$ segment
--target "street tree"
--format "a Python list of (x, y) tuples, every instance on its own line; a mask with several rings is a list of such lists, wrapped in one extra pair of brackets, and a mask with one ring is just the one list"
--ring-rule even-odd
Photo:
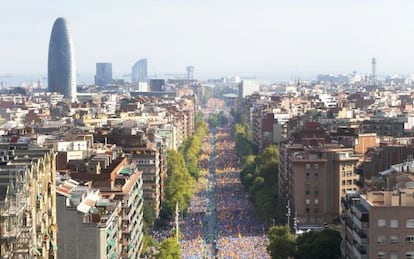
[(307, 232), (301, 235), (296, 239), (297, 250), (295, 258), (300, 259), (326, 258), (327, 259), (333, 258), (334, 259), (340, 257), (340, 249), (341, 237), (339, 232), (335, 230), (331, 229), (326, 229), (320, 232), (316, 231)]
[(165, 239), (161, 242), (158, 256), (156, 257), (159, 259), (181, 259), (181, 248), (179, 244), (176, 239), (177, 238), (171, 237), (166, 239)]
[(290, 230), (288, 226), (274, 226), (269, 229), (268, 235), (270, 242), (267, 249), (273, 259), (286, 259), (295, 255), (295, 242), (294, 237)]

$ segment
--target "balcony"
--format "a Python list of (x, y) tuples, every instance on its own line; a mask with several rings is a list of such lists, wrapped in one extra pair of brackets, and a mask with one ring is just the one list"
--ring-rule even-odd
[(368, 243), (368, 238), (366, 234), (362, 232), (359, 232), (353, 231), (353, 237), (356, 242), (360, 245), (367, 245)]
[(33, 222), (32, 218), (28, 217), (27, 217), (23, 219), (23, 223), (22, 230), (24, 232), (30, 232), (32, 228), (33, 224)]
[(352, 250), (356, 259), (367, 259), (369, 258), (367, 252), (366, 248), (353, 246), (353, 249)]
[(364, 222), (368, 222), (368, 213), (369, 213), (367, 209), (360, 204), (358, 203), (352, 206), (352, 211), (353, 211), (355, 216), (359, 219)]
[(353, 246), (351, 244), (349, 241), (350, 240), (345, 240), (346, 244), (346, 251), (350, 253), (350, 251), (352, 251)]
[(131, 224), (123, 224), (122, 227), (122, 232), (123, 234), (127, 234), (131, 232), (131, 229), (133, 225)]
[(341, 240), (345, 240), (346, 239), (345, 228), (343, 225), (341, 228), (340, 234), (341, 238)]
[(16, 239), (20, 236), (21, 232), (21, 229), (16, 227), (14, 227), (14, 228), (8, 231), (4, 229), (0, 232), (0, 239), (3, 240)]
[(352, 240), (352, 235), (353, 231), (351, 226), (350, 225), (346, 225), (346, 235), (347, 239)]
[(21, 202), (20, 204), (15, 204), (11, 205), (8, 209), (3, 211), (1, 214), (2, 217), (10, 217), (10, 216), (14, 217), (21, 214), (26, 207), (26, 203)]
[(353, 218), (352, 216), (352, 221), (355, 226), (356, 226), (360, 229), (367, 229), (369, 226), (368, 222), (367, 222), (363, 220), (361, 221), (359, 217), (354, 216)]
[(43, 208), (41, 200), (37, 200), (36, 203), (36, 209), (41, 210), (43, 210)]
[(343, 238), (340, 245), (340, 250), (342, 255), (346, 254), (346, 242)]
[[(30, 249), (28, 244), (18, 244), (14, 251), (16, 257), (22, 256), (20, 257), (24, 258), (24, 256), (30, 253)], [(4, 257), (7, 258), (9, 257)]]
[(37, 234), (45, 232), (44, 231), (44, 227), (42, 223), (38, 223), (36, 226), (36, 232)]

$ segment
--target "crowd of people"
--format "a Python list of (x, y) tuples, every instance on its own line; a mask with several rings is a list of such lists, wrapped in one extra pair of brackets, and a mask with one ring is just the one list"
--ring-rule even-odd
[[(214, 137), (210, 134), (209, 138), (203, 139), (203, 152), (200, 156), (199, 163), (200, 174), (196, 189), (196, 193), (190, 203), (188, 214), (181, 226), (182, 238), (181, 242), (182, 252), (182, 258), (192, 259), (205, 257), (213, 254), (218, 258), (271, 258), (265, 249), (268, 243), (263, 225), (256, 219), (254, 209), (239, 179), (240, 163), (235, 151), (235, 145), (230, 135), (230, 128), (222, 128), (215, 131), (215, 139), (213, 143), (208, 140)], [(213, 221), (216, 228), (207, 227)], [(215, 248), (213, 252), (212, 243)]]
[(229, 129), (224, 129), (216, 133), (217, 140), (216, 147), (217, 152), (216, 159), (216, 189), (217, 211), (218, 220), (217, 221), (217, 258), (270, 258), (270, 255), (265, 251), (268, 244), (268, 240), (265, 235), (264, 225), (257, 220), (255, 216), (255, 212), (241, 183), (239, 178), (240, 170), (239, 160), (235, 151), (235, 145), (230, 136)]

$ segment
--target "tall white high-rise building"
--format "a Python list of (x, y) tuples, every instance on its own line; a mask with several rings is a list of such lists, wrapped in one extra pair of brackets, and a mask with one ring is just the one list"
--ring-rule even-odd
[(242, 99), (247, 96), (259, 91), (259, 82), (256, 80), (247, 80), (243, 79), (239, 86), (239, 98)]

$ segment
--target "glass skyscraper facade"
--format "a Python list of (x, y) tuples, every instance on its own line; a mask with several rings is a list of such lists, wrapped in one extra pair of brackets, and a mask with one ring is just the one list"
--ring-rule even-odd
[(67, 22), (64, 18), (58, 18), (54, 23), (52, 30), (49, 44), (48, 67), (48, 92), (56, 92), (62, 94), (66, 98), (72, 101), (76, 100), (76, 70), (74, 50), (70, 29)]
[(112, 83), (112, 63), (96, 63), (96, 70), (95, 81), (95, 85), (100, 86), (106, 86)]
[(147, 65), (147, 59), (140, 59), (134, 64), (132, 68), (131, 77), (132, 83), (145, 82), (147, 82), (148, 78)]

